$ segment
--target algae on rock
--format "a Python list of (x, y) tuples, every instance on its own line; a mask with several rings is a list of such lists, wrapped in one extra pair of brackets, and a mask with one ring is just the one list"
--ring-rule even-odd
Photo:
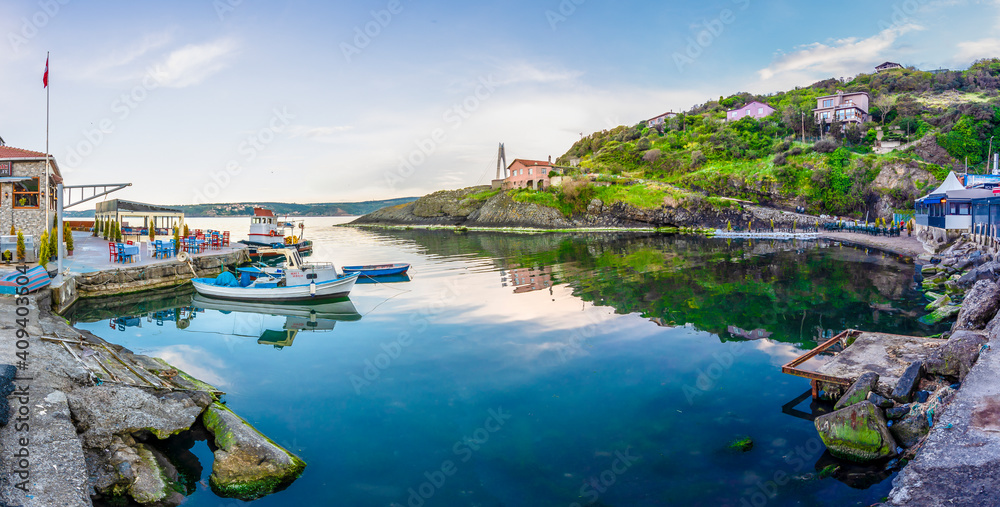
[(214, 437), (216, 451), (210, 482), (213, 491), (220, 496), (250, 501), (281, 490), (299, 477), (306, 466), (305, 462), (292, 453), (280, 447), (222, 404), (216, 402), (205, 411), (202, 417), (204, 426)]

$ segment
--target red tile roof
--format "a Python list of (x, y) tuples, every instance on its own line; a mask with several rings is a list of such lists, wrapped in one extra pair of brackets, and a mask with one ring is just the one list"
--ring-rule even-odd
[(255, 207), (254, 210), (254, 216), (266, 216), (273, 217), (274, 215), (272, 211), (268, 209)]
[(13, 158), (45, 158), (45, 153), (6, 146), (0, 146), (0, 159)]
[(509, 167), (514, 165), (513, 164), (519, 161), (523, 165), (527, 167), (534, 166), (551, 166), (553, 163), (546, 161), (542, 161), (523, 159), (516, 159), (512, 161)]

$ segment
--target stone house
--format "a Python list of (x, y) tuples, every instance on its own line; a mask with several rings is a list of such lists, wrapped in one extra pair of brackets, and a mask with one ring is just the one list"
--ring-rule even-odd
[(15, 231), (20, 230), (27, 236), (39, 237), (42, 232), (50, 228), (56, 212), (57, 184), (63, 181), (55, 159), (49, 155), (48, 162), (44, 153), (0, 145), (0, 235), (7, 235), (13, 225)]
[(758, 101), (754, 101), (740, 108), (727, 111), (726, 116), (726, 121), (737, 121), (748, 116), (759, 120), (774, 113), (776, 110), (772, 107)]
[(887, 61), (875, 67), (875, 72), (877, 73), (889, 70), (896, 69), (902, 69), (903, 67), (902, 65), (894, 62), (889, 62)]

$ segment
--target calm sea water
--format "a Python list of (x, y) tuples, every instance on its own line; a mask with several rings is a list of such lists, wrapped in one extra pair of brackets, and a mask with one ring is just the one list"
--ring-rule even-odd
[[(891, 474), (849, 467), (827, 456), (809, 416), (826, 409), (807, 400), (808, 380), (781, 374), (779, 366), (847, 327), (916, 335), (940, 332), (915, 323), (924, 302), (913, 287), (914, 265), (894, 256), (847, 247), (812, 243), (732, 241), (659, 235), (511, 235), (441, 231), (366, 231), (332, 226), (346, 219), (306, 219), (305, 236), (316, 242), (315, 260), (348, 264), (399, 261), (413, 264), (409, 282), (357, 285), (348, 302), (319, 309), (313, 325), (300, 307), (263, 311), (192, 303), (190, 289), (78, 304), (70, 317), (77, 326), (140, 353), (158, 356), (227, 392), (228, 406), (309, 464), (303, 476), (284, 491), (251, 503), (257, 506), (320, 505), (371, 506), (464, 506), (871, 505), (889, 493)], [(207, 486), (213, 456), (203, 440), (191, 448), (203, 467), (186, 506), (236, 506), (244, 502), (216, 497)], [(226, 229), (245, 235), (249, 219), (190, 219), (195, 227)], [(748, 341), (726, 330), (730, 326), (770, 333), (768, 338)], [(744, 436), (753, 440), (750, 452), (730, 450), (729, 443)], [(831, 464), (842, 466), (831, 478), (818, 472)]]

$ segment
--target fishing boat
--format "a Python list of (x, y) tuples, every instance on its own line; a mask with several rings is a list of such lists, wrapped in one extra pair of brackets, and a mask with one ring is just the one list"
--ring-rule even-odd
[[(260, 261), (280, 260), (280, 255), (263, 249), (271, 249), (294, 248), (303, 256), (311, 255), (314, 246), (311, 241), (303, 239), (304, 231), (304, 222), (300, 221), (294, 222), (286, 219), (280, 220), (271, 209), (255, 207), (247, 240), (238, 241), (249, 247), (249, 253), (252, 259)], [(296, 225), (299, 230), (299, 234), (295, 235)]]
[(243, 329), (256, 329), (252, 336), (257, 337), (257, 344), (271, 345), (278, 349), (291, 346), (299, 332), (322, 331), (332, 331), (337, 322), (361, 320), (362, 316), (349, 298), (338, 298), (316, 302), (309, 301), (286, 303), (221, 300), (195, 293), (191, 301), (192, 306), (201, 309), (208, 309), (236, 315), (236, 322), (255, 322), (263, 315), (284, 317), (284, 324), (279, 329), (271, 319), (259, 319), (261, 324), (259, 328), (242, 326)]
[(372, 277), (405, 274), (411, 265), (407, 263), (394, 263), (390, 264), (342, 266), (345, 273), (357, 272), (364, 276)]
[(257, 265), (238, 269), (239, 279), (226, 270), (216, 278), (196, 278), (192, 280), (195, 289), (199, 294), (224, 299), (248, 301), (291, 301), (314, 300), (347, 296), (357, 281), (359, 273), (340, 274), (332, 263), (304, 263), (297, 250), (290, 248), (262, 249), (264, 254), (284, 256), (285, 261), (278, 266)]

